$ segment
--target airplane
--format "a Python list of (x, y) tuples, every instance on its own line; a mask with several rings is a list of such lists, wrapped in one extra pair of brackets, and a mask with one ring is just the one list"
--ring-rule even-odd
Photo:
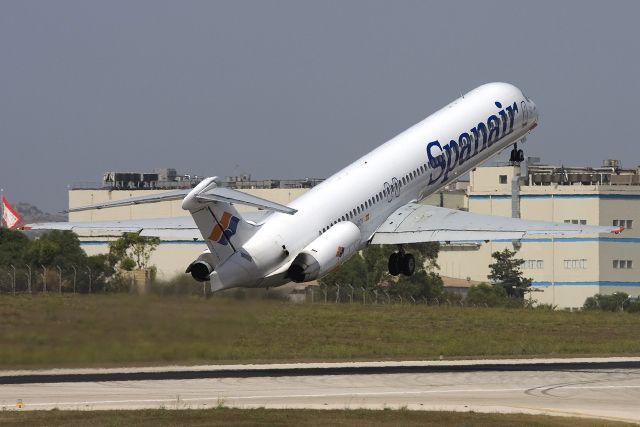
[[(622, 227), (595, 226), (525, 220), (478, 214), (419, 204), (418, 202), (459, 178), (490, 158), (511, 147), (510, 161), (518, 163), (524, 160), (523, 151), (516, 146), (538, 125), (539, 117), (536, 104), (512, 84), (495, 82), (483, 85), (472, 90), (349, 165), (285, 206), (232, 189), (219, 187), (215, 177), (206, 178), (193, 188), (81, 207), (69, 211), (107, 208), (182, 199), (182, 208), (190, 212), (192, 217), (135, 220), (31, 224), (23, 228), (101, 231), (114, 233), (137, 232), (144, 236), (175, 237), (204, 240), (208, 248), (185, 269), (196, 281), (209, 281), (213, 292), (236, 287), (275, 287), (291, 282), (306, 282), (320, 278), (337, 268), (369, 244), (390, 244), (399, 247), (387, 260), (390, 275), (412, 275), (415, 270), (415, 258), (402, 245), (431, 241), (488, 241), (498, 239), (519, 240), (530, 235), (557, 235), (587, 233), (622, 232)], [(259, 211), (239, 214), (234, 204), (253, 206)]]

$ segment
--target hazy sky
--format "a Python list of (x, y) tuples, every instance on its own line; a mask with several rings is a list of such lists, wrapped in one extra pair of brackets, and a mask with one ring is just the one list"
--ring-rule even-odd
[(514, 82), (538, 104), (542, 123), (526, 143), (526, 154), (554, 163), (599, 165), (604, 158), (618, 158), (629, 168), (640, 164), (638, 133), (640, 92), (640, 2), (481, 1), (254, 1), (46, 1), (0, 0), (0, 183), (10, 200), (31, 202), (45, 210), (62, 210), (67, 204), (66, 186), (81, 182), (99, 182), (104, 171), (146, 171), (158, 167), (176, 167), (179, 172), (213, 176), (250, 173), (257, 178), (326, 177), (470, 89), (490, 81)]

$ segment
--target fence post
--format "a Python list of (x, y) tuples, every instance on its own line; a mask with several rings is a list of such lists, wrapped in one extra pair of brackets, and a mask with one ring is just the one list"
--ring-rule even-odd
[(72, 265), (71, 268), (72, 268), (74, 272), (73, 277), (73, 292), (75, 295), (76, 291), (76, 284), (77, 274), (77, 270), (75, 265)]
[(26, 265), (28, 272), (27, 278), (28, 280), (28, 290), (29, 294), (32, 294), (32, 284), (31, 286), (32, 278), (32, 271), (30, 265), (26, 264)]
[(375, 298), (375, 304), (378, 304), (378, 293), (377, 289), (374, 289), (373, 291)]
[(88, 292), (90, 295), (92, 292), (92, 272), (90, 267), (88, 265), (86, 268), (88, 272), (89, 285)]
[(13, 271), (12, 282), (12, 293), (15, 297), (16, 293), (16, 269), (14, 265), (10, 265)]
[(337, 287), (336, 294), (336, 301), (334, 302), (338, 303), (339, 302), (340, 290), (340, 285), (338, 284), (336, 284), (336, 289)]
[(390, 304), (391, 304), (391, 298), (389, 294), (385, 289), (384, 292), (384, 293), (387, 297), (387, 303)]
[(41, 267), (43, 270), (43, 275), (42, 273), (43, 281), (43, 293), (46, 293), (47, 291), (46, 277), (46, 273), (47, 271), (45, 266), (43, 265), (41, 265)]
[(57, 265), (56, 268), (58, 270), (59, 286), (59, 293), (61, 296), (62, 292), (62, 271), (59, 265)]
[(363, 301), (363, 305), (366, 305), (366, 292), (364, 287), (361, 287), (362, 291)]
[(353, 303), (354, 289), (352, 285), (348, 284), (349, 288), (351, 289), (350, 300), (350, 304), (352, 304)]

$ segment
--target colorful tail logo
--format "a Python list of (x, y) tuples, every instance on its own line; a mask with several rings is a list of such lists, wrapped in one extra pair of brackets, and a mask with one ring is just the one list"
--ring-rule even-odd
[(227, 245), (231, 237), (236, 234), (237, 226), (240, 220), (236, 217), (225, 211), (222, 217), (218, 224), (216, 224), (211, 233), (208, 240), (214, 241), (222, 245)]

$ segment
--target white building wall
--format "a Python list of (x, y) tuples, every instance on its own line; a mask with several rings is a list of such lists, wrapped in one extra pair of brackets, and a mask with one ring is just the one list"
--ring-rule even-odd
[[(612, 234), (532, 238), (523, 240), (517, 256), (528, 261), (542, 261), (542, 268), (529, 268), (525, 263), (524, 274), (532, 279), (537, 292), (532, 292), (530, 297), (541, 303), (553, 304), (561, 308), (582, 306), (586, 298), (598, 293), (624, 292), (633, 296), (640, 296), (640, 280), (638, 273), (640, 258), (640, 224), (635, 212), (640, 212), (640, 186), (551, 185), (547, 186), (520, 186), (520, 217), (526, 219), (562, 222), (566, 220), (584, 221), (592, 225), (611, 225), (614, 219), (632, 220), (635, 227), (617, 236)], [(506, 216), (512, 216), (511, 183), (520, 168), (508, 166), (479, 168), (471, 174), (468, 207), (470, 212)], [(456, 278), (488, 281), (489, 266), (493, 261), (491, 253), (508, 248), (514, 250), (513, 242), (479, 242), (480, 247), (466, 248), (443, 245), (438, 261), (441, 274)], [(632, 268), (613, 269), (613, 260), (632, 260)], [(506, 183), (500, 183), (500, 175), (507, 175)]]

